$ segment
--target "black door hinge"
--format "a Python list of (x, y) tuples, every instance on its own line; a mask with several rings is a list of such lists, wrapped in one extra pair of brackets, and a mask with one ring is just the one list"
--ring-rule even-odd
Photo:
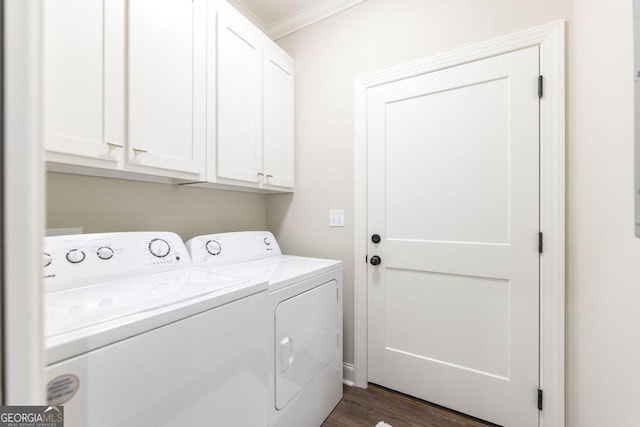
[(543, 97), (543, 77), (541, 74), (538, 78), (538, 97), (541, 98)]
[(540, 388), (538, 388), (538, 398), (537, 402), (538, 410), (542, 411), (543, 409), (543, 390)]
[(539, 232), (538, 247), (539, 253), (542, 254), (543, 252), (543, 233), (541, 232)]

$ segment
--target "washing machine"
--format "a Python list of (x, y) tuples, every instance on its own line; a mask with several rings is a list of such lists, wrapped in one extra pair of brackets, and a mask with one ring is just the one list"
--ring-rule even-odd
[(166, 232), (134, 232), (46, 237), (44, 241), (44, 302), (47, 393), (49, 405), (64, 405), (65, 427), (176, 427), (206, 425), (257, 427), (267, 423), (268, 382), (267, 365), (270, 361), (264, 337), (268, 330), (264, 324), (268, 302), (266, 281), (194, 269), (184, 243), (177, 234)]
[(274, 427), (307, 427), (320, 426), (342, 398), (342, 371), (343, 367), (342, 344), (342, 279), (343, 271), (341, 261), (284, 255), (272, 233), (259, 231), (226, 233), (199, 236), (188, 241), (186, 245), (195, 267), (220, 274), (243, 275), (259, 280), (268, 280), (268, 315), (265, 322), (268, 326), (269, 354), (269, 426)]

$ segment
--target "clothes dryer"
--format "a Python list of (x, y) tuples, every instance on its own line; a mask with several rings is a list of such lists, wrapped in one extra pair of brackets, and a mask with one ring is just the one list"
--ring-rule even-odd
[(342, 309), (343, 271), (341, 261), (283, 255), (274, 236), (268, 232), (236, 232), (199, 236), (190, 240), (186, 244), (195, 267), (207, 268), (211, 273), (249, 276), (256, 280), (268, 280), (268, 314), (265, 321), (269, 329), (269, 423), (271, 427), (283, 427), (320, 426), (342, 397), (342, 382), (343, 357), (342, 331), (343, 313)]

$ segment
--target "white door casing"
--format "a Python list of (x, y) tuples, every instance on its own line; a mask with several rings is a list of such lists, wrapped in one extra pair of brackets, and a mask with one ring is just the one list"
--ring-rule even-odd
[(502, 425), (537, 426), (538, 348), (538, 232), (539, 228), (538, 153), (538, 102), (539, 48), (532, 47), (382, 85), (368, 90), (368, 233), (382, 235), (380, 243), (369, 242), (369, 255), (382, 257), (382, 264), (369, 266), (369, 348), (369, 381)]
[[(355, 229), (355, 259), (365, 259), (369, 235), (367, 228), (367, 186), (372, 184), (366, 179), (367, 169), (367, 101), (372, 89), (378, 86), (507, 53), (536, 46), (540, 53), (540, 73), (545, 76), (544, 95), (540, 103), (540, 227), (545, 237), (545, 252), (540, 258), (540, 359), (539, 385), (544, 389), (544, 409), (540, 414), (540, 425), (561, 427), (564, 423), (564, 198), (564, 22), (558, 22), (415, 63), (359, 78), (356, 82), (356, 148)], [(355, 267), (355, 384), (365, 387), (369, 376), (367, 369), (367, 265), (363, 262)]]
[(45, 221), (45, 181), (43, 165), (43, 129), (41, 120), (42, 94), (41, 82), (42, 50), (42, 2), (37, 0), (4, 1), (3, 21), (5, 58), (3, 74), (4, 80), (4, 133), (3, 137), (4, 159), (4, 210), (2, 214), (4, 223), (4, 239), (3, 316), (4, 338), (3, 342), (4, 386), (3, 400), (5, 405), (41, 405), (45, 403), (43, 293), (42, 264), (42, 239)]

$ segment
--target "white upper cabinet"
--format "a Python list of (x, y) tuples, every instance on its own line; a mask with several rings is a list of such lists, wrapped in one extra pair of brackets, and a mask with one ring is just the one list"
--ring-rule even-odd
[(205, 173), (206, 131), (206, 60), (205, 55), (206, 31), (205, 0), (47, 0), (44, 4), (44, 111), (45, 147), (51, 170), (74, 171), (63, 169), (65, 165), (79, 166), (160, 177), (201, 180)]
[(203, 0), (129, 0), (128, 5), (128, 137), (127, 159), (130, 166), (138, 165), (197, 174), (204, 172), (206, 117), (206, 64), (205, 49), (206, 25), (205, 4)]
[(293, 129), (294, 63), (286, 53), (224, 0), (48, 0), (43, 3), (44, 54), (43, 59), (44, 111), (44, 141), (48, 170), (157, 181), (188, 183), (254, 191), (292, 191), (294, 182), (294, 138)]
[(293, 188), (294, 168), (293, 102), (294, 72), (293, 59), (244, 17), (229, 5), (217, 3), (215, 11), (209, 13), (209, 25), (217, 27), (217, 51), (209, 49), (209, 64), (216, 63), (217, 67), (208, 67), (209, 101), (209, 124), (215, 122), (218, 132), (209, 134), (208, 169), (208, 182), (234, 184), (275, 191), (288, 191)]
[(274, 44), (269, 44), (264, 48), (263, 61), (263, 170), (266, 185), (293, 188), (294, 184), (294, 69), (293, 60), (278, 47)]
[(44, 146), (52, 157), (69, 155), (78, 156), (77, 162), (88, 162), (92, 165), (107, 168), (115, 168), (122, 158), (123, 134), (121, 127), (124, 121), (113, 114), (112, 94), (120, 92), (121, 102), (123, 86), (114, 89), (112, 81), (108, 81), (106, 74), (106, 62), (111, 59), (104, 53), (113, 48), (112, 42), (118, 33), (117, 21), (104, 19), (118, 13), (116, 2), (97, 0), (55, 0), (43, 2), (43, 112)]
[[(259, 183), (261, 138), (260, 75), (262, 48), (261, 34), (239, 14), (229, 8), (219, 11), (217, 26), (217, 100), (217, 177), (255, 183)], [(216, 80), (210, 79), (210, 83)]]

